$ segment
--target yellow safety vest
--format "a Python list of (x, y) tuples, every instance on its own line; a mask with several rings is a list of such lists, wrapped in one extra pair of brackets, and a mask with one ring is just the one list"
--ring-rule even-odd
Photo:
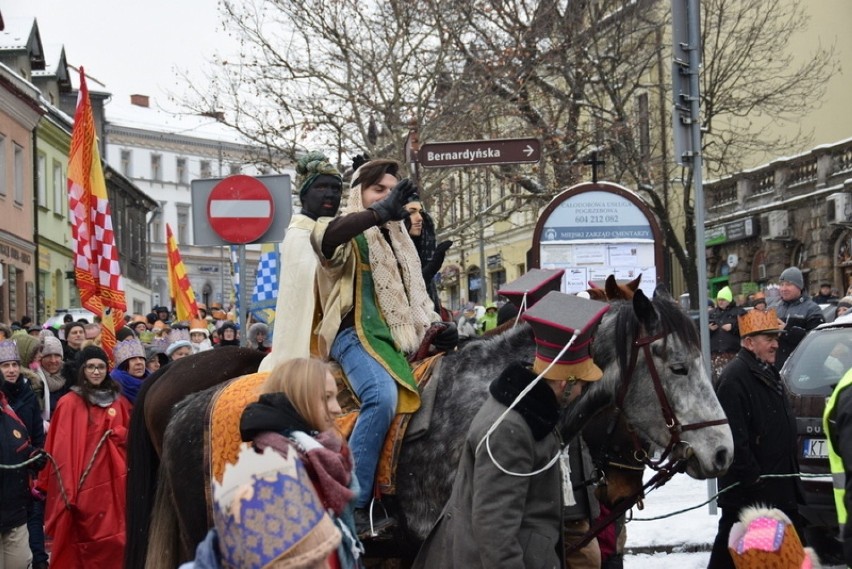
[(847, 520), (847, 512), (845, 504), (845, 486), (846, 470), (841, 456), (835, 450), (831, 440), (829, 416), (831, 417), (842, 390), (852, 385), (852, 368), (842, 378), (827, 401), (823, 417), (823, 429), (827, 440), (830, 468), (832, 476), (834, 500), (839, 524), (842, 532), (843, 527)]

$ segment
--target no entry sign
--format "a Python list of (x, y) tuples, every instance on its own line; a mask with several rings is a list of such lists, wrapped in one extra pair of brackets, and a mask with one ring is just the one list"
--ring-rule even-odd
[(275, 211), (272, 194), (260, 180), (246, 175), (234, 175), (221, 180), (210, 192), (207, 202), (207, 218), (212, 229), (224, 240), (231, 243), (242, 244), (253, 242), (260, 238), (271, 226)]

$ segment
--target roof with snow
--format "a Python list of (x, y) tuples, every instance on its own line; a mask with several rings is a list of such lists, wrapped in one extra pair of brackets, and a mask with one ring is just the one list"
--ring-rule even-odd
[(183, 136), (194, 138), (240, 144), (251, 144), (247, 139), (234, 129), (221, 123), (213, 116), (194, 115), (169, 108), (152, 97), (135, 95), (130, 97), (147, 98), (148, 106), (146, 107), (115, 98), (111, 99), (105, 107), (107, 122), (112, 126), (116, 126)]

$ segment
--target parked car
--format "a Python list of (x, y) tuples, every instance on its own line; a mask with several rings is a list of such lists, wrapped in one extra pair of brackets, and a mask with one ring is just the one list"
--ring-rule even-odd
[(53, 328), (58, 324), (61, 328), (65, 315), (70, 314), (75, 322), (81, 319), (86, 319), (89, 323), (94, 322), (95, 314), (84, 308), (70, 308), (68, 309), (57, 309), (54, 315), (46, 320), (43, 325), (44, 328)]
[(812, 529), (808, 533), (812, 540), (823, 543), (813, 543), (821, 557), (829, 557), (840, 544), (832, 537), (837, 535), (837, 523), (828, 458), (828, 450), (822, 426), (822, 419), (826, 401), (841, 378), (852, 366), (852, 316), (845, 315), (832, 322), (821, 325), (806, 335), (787, 360), (781, 371), (782, 378), (789, 390), (789, 394), (797, 425), (797, 451), (799, 467), (802, 473), (825, 475), (818, 478), (802, 478), (804, 498), (799, 510)]

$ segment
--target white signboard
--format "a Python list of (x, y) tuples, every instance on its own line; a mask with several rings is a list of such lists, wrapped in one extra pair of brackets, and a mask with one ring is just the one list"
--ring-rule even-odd
[(563, 292), (574, 293), (589, 288), (589, 281), (602, 282), (612, 273), (619, 281), (632, 280), (641, 274), (641, 289), (650, 296), (656, 287), (657, 271), (655, 264), (655, 246), (653, 229), (644, 211), (631, 200), (616, 193), (599, 190), (578, 193), (566, 199), (553, 210), (543, 224), (540, 236), (540, 268), (566, 268), (563, 284)]

